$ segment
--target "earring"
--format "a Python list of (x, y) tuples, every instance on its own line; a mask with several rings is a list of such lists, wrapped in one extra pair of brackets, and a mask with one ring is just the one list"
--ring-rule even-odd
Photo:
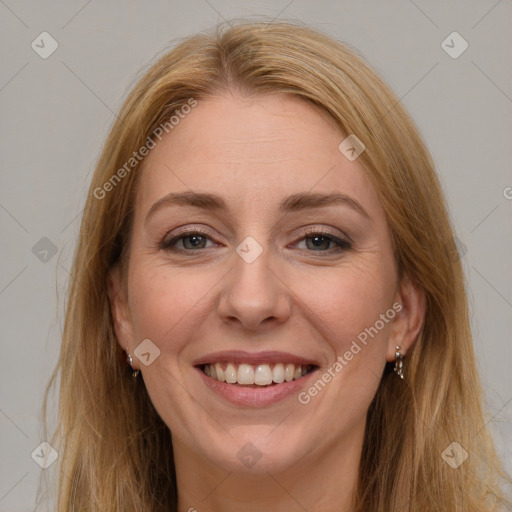
[[(133, 368), (133, 358), (131, 354), (128, 354), (127, 358), (129, 366)], [(136, 379), (140, 372), (140, 370), (135, 370), (132, 372), (132, 376), (135, 380)]]
[(404, 378), (403, 373), (403, 367), (404, 355), (401, 354), (400, 350), (401, 346), (396, 346), (394, 372), (396, 372), (398, 376), (402, 379)]

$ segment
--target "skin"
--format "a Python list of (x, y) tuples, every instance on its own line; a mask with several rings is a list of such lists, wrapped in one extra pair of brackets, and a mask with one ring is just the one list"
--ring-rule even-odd
[[(129, 354), (145, 339), (149, 339), (160, 349), (160, 355), (147, 367), (134, 357), (133, 368), (140, 369), (151, 400), (172, 433), (178, 484), (179, 511), (246, 511), (353, 510), (352, 498), (362, 446), (366, 412), (376, 392), (386, 361), (394, 361), (396, 344), (405, 355), (415, 341), (424, 317), (424, 294), (406, 278), (398, 283), (389, 228), (377, 195), (358, 160), (351, 162), (337, 149), (344, 136), (318, 110), (299, 98), (278, 94), (245, 98), (229, 93), (202, 101), (147, 155), (137, 194), (126, 288), (117, 268), (112, 270), (109, 280), (109, 293), (118, 341)], [(228, 403), (205, 386), (192, 361), (214, 351), (239, 349), (251, 352), (278, 350), (313, 358), (319, 362), (319, 377), (347, 350), (359, 333), (371, 326), (397, 301), (404, 308), (305, 406), (293, 396), (272, 405), (259, 408), (241, 407)], [(343, 204), (282, 214), (276, 205), (290, 194), (304, 192), (330, 193), (335, 191), (348, 195), (362, 206), (370, 218)], [(211, 212), (188, 206), (168, 206), (156, 212), (146, 224), (145, 217), (153, 204), (168, 193), (190, 191), (220, 194), (229, 207), (229, 213)], [(182, 227), (207, 229), (210, 233), (194, 252), (191, 238), (174, 242), (182, 252), (161, 249), (158, 244)], [(249, 235), (261, 245), (263, 253), (249, 265), (234, 250)], [(322, 238), (318, 249), (304, 228), (327, 230), (331, 236), (352, 240), (352, 247), (338, 252), (336, 243)], [(236, 453), (249, 442), (263, 455), (253, 468), (244, 467)]]

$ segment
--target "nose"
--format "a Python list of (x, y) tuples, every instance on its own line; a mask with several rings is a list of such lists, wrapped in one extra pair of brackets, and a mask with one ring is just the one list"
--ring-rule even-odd
[(291, 293), (273, 262), (268, 250), (264, 250), (256, 260), (249, 263), (235, 253), (232, 271), (228, 273), (224, 280), (218, 307), (218, 313), (223, 322), (236, 326), (242, 330), (253, 331), (264, 331), (282, 324), (286, 322), (290, 316), (291, 306)]

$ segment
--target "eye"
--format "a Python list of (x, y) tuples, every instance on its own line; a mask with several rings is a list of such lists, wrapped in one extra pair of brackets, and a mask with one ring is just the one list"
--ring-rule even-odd
[[(346, 250), (351, 249), (352, 246), (350, 241), (346, 240), (326, 231), (315, 229), (307, 231), (305, 236), (299, 240), (299, 243), (305, 242), (306, 250), (317, 252), (337, 253)], [(334, 243), (335, 247), (331, 248)]]
[(196, 229), (182, 232), (169, 239), (164, 239), (160, 245), (160, 249), (164, 250), (180, 252), (191, 252), (195, 250), (207, 248), (206, 244), (208, 240), (211, 241), (210, 234), (205, 231)]
[[(168, 239), (164, 239), (159, 245), (160, 250), (175, 252), (192, 252), (218, 245), (211, 238), (211, 233), (197, 228), (183, 231)], [(305, 241), (306, 249), (300, 249), (309, 252), (331, 253), (336, 253), (351, 249), (352, 246), (350, 241), (339, 237), (329, 232), (317, 228), (305, 231), (302, 238), (294, 245), (297, 245)], [(212, 242), (213, 245), (208, 246), (207, 242)]]

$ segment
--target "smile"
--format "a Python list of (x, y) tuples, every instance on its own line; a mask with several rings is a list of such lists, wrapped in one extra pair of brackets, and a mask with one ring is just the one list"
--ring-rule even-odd
[(205, 364), (202, 368), (204, 374), (215, 380), (229, 384), (242, 385), (267, 386), (297, 380), (314, 370), (315, 366), (290, 363), (259, 364), (255, 365), (246, 363), (224, 362), (219, 362), (212, 364)]
[(207, 389), (222, 400), (243, 407), (258, 408), (272, 405), (295, 395), (305, 388), (318, 371), (321, 363), (317, 360), (286, 352), (266, 351), (255, 353), (237, 350), (212, 353), (195, 360), (193, 364), (201, 380)]

